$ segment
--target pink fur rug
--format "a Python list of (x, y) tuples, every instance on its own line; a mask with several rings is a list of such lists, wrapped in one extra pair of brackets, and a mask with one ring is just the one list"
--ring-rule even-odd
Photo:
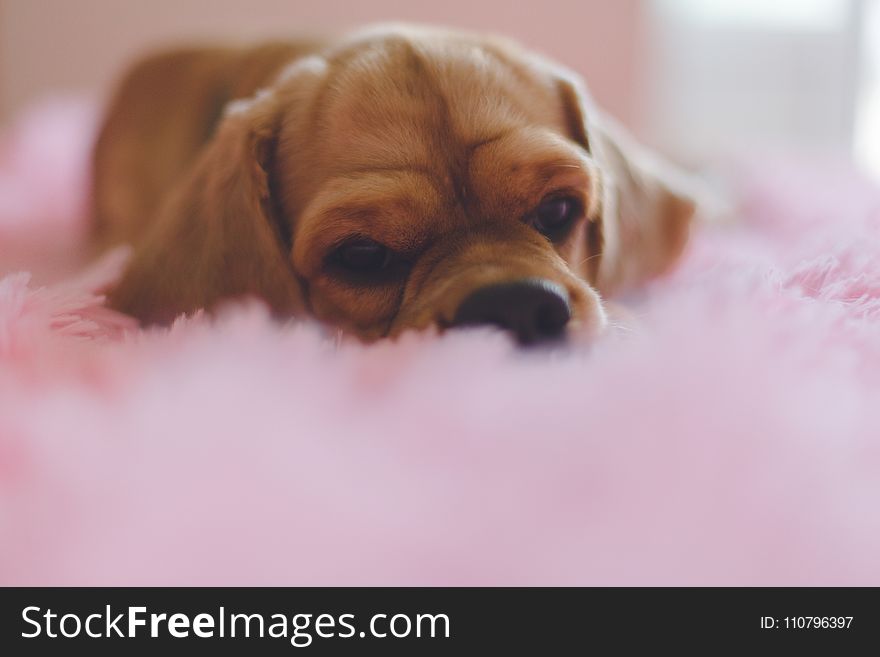
[(9, 585), (307, 585), (536, 585), (773, 585), (880, 584), (880, 192), (842, 169), (769, 161), (739, 168), (736, 179), (742, 201), (736, 226), (699, 229), (682, 266), (638, 301), (639, 328), (586, 349), (545, 355), (517, 353), (502, 336), (484, 332), (418, 335), (370, 347), (337, 342), (310, 324), (275, 325), (256, 302), (232, 306), (216, 322), (200, 317), (182, 320), (169, 330), (139, 331), (131, 321), (102, 307), (100, 291), (120, 270), (117, 255), (78, 273), (75, 255), (85, 227), (86, 159), (95, 113), (89, 105), (59, 100), (32, 110), (0, 138), (0, 584)]

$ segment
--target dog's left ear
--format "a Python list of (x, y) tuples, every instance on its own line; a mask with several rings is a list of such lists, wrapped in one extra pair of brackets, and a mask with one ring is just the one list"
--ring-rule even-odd
[(560, 78), (559, 87), (570, 136), (589, 152), (599, 168), (601, 196), (600, 225), (601, 239), (590, 233), (592, 241), (601, 243), (601, 256), (595, 283), (601, 293), (607, 295), (636, 286), (666, 271), (675, 263), (685, 246), (696, 204), (689, 190), (690, 184), (687, 175), (672, 164), (639, 144), (617, 123), (595, 107), (581, 82), (575, 76), (565, 75)]

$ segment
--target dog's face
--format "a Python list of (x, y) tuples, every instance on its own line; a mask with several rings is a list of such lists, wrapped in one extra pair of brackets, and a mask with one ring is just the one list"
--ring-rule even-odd
[[(575, 82), (554, 66), (504, 43), (441, 32), (397, 31), (360, 37), (329, 52), (297, 62), (269, 90), (232, 108), (200, 165), (189, 191), (180, 192), (177, 203), (190, 209), (209, 203), (224, 236), (211, 238), (252, 261), (237, 287), (258, 292), (283, 312), (307, 313), (369, 340), (414, 329), (493, 323), (510, 330), (522, 343), (557, 338), (572, 329), (595, 336), (606, 323), (599, 292), (663, 269), (681, 248), (683, 227), (692, 208), (641, 168), (634, 168), (620, 146), (592, 128), (591, 110)], [(614, 178), (624, 177), (633, 189), (631, 197), (621, 197)], [(608, 170), (616, 157), (626, 165), (625, 176)], [(626, 257), (641, 259), (641, 264), (624, 263)]]
[[(559, 80), (486, 44), (434, 37), (422, 40), (388, 37), (352, 45), (329, 59), (309, 62), (289, 74), (298, 98), (285, 105), (274, 166), (282, 213), (292, 232), (292, 264), (307, 286), (309, 308), (318, 318), (371, 338), (432, 326), (449, 327), (459, 322), (479, 321), (479, 307), (468, 317), (459, 314), (468, 297), (483, 291), (486, 321), (507, 324), (526, 340), (561, 333), (568, 318), (595, 333), (605, 321), (598, 296), (588, 284), (589, 258), (600, 256), (598, 240), (600, 174), (586, 147), (570, 131)], [(534, 318), (513, 317), (519, 306), (532, 303)], [(505, 299), (493, 300), (485, 290), (491, 286)]]

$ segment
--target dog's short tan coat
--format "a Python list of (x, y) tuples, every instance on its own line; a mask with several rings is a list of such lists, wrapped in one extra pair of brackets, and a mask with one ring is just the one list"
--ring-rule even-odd
[[(550, 280), (567, 289), (575, 322), (588, 332), (597, 333), (605, 322), (602, 298), (666, 270), (684, 247), (694, 206), (678, 183), (672, 167), (638, 145), (593, 105), (576, 75), (507, 41), (438, 29), (391, 27), (365, 31), (339, 41), (274, 43), (252, 48), (202, 48), (164, 53), (141, 62), (125, 77), (111, 105), (96, 148), (94, 178), (95, 236), (101, 246), (131, 243), (134, 255), (121, 282), (111, 293), (111, 304), (147, 322), (160, 322), (241, 295), (258, 295), (281, 316), (307, 314), (370, 340), (408, 329), (449, 326), (462, 300), (482, 285), (526, 278)], [(386, 246), (396, 256), (399, 268), (376, 280), (355, 280), (332, 266), (332, 251), (352, 239), (368, 239)], [(559, 193), (576, 199), (584, 211), (563, 240), (549, 240), (526, 221), (543, 200)]]

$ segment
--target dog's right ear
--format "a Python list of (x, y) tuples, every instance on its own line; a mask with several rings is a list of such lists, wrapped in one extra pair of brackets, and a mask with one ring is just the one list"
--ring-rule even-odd
[(135, 246), (131, 261), (123, 278), (110, 294), (110, 305), (147, 323), (167, 323), (180, 314), (214, 306), (221, 299), (251, 295), (264, 299), (276, 313), (295, 314), (304, 306), (300, 286), (290, 261), (290, 226), (280, 213), (272, 191), (273, 158), (282, 115), (282, 102), (275, 91), (262, 91), (253, 98), (231, 104), (214, 135), (201, 152), (196, 162), (174, 189), (142, 241)]

